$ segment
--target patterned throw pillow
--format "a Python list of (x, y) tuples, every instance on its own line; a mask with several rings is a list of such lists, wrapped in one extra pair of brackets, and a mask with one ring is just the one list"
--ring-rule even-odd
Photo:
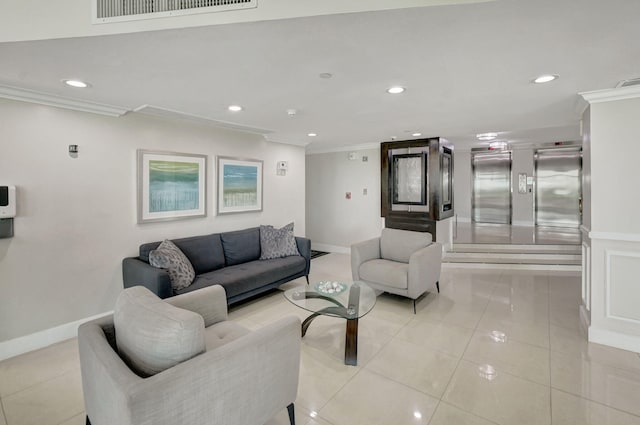
[(173, 290), (179, 290), (188, 287), (193, 281), (195, 277), (195, 272), (189, 260), (175, 244), (168, 240), (164, 240), (157, 248), (149, 253), (149, 263), (155, 267), (165, 269), (169, 274)]
[(260, 225), (260, 237), (261, 253), (260, 260), (265, 260), (285, 257), (290, 256), (300, 255), (298, 250), (293, 231), (294, 223), (290, 223), (280, 229), (276, 229), (272, 226)]

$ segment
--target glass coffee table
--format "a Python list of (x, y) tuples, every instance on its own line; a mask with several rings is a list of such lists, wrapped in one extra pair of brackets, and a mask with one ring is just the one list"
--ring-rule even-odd
[(312, 313), (302, 324), (302, 337), (304, 337), (309, 326), (315, 318), (322, 315), (342, 318), (346, 319), (345, 346), (345, 365), (357, 365), (358, 320), (371, 311), (376, 303), (376, 295), (373, 289), (361, 282), (334, 282), (322, 281), (306, 287), (295, 287), (284, 292), (285, 298), (295, 305)]

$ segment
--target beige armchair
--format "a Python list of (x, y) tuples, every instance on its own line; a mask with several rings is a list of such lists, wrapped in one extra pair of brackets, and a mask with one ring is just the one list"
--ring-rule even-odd
[(287, 406), (291, 425), (295, 424), (293, 403), (297, 395), (300, 354), (300, 320), (296, 317), (287, 317), (253, 332), (227, 320), (227, 303), (224, 289), (217, 285), (171, 298), (161, 300), (145, 288), (139, 286), (126, 289), (119, 296), (113, 315), (81, 325), (78, 332), (82, 380), (88, 425), (165, 425), (188, 424), (262, 425)]
[(432, 241), (432, 234), (426, 233), (384, 228), (380, 237), (355, 244), (351, 246), (351, 257), (352, 275), (354, 281), (362, 281), (375, 289), (411, 298), (413, 302), (414, 314), (416, 311), (416, 300), (424, 293), (431, 290), (440, 290), (439, 285), (442, 257), (442, 244)]

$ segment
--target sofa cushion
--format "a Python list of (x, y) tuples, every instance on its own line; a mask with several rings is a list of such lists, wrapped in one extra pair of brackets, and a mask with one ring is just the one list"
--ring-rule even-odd
[(182, 289), (190, 285), (193, 281), (195, 277), (195, 272), (193, 267), (188, 259), (177, 246), (168, 240), (165, 240), (154, 250), (150, 252), (149, 257), (150, 264), (155, 267), (167, 270), (171, 281), (171, 285), (174, 290)]
[(385, 286), (389, 286), (400, 289), (408, 289), (408, 263), (399, 262), (381, 259), (376, 259), (361, 263), (359, 270), (359, 275), (362, 280), (380, 284)]
[(226, 267), (212, 272), (197, 276), (193, 284), (188, 287), (176, 292), (178, 294), (184, 293), (212, 285), (217, 284), (222, 285), (225, 289), (228, 299), (233, 297), (267, 285), (288, 277), (305, 271), (306, 267), (306, 260), (301, 256), (291, 256), (277, 259), (254, 261), (233, 266)]
[(114, 322), (117, 346), (120, 356), (134, 372), (143, 377), (151, 376), (172, 367), (205, 351), (205, 330), (203, 317), (193, 312), (175, 307), (161, 300), (150, 291), (142, 286), (136, 286), (123, 290), (117, 299), (114, 311)]
[[(219, 234), (210, 234), (208, 235), (190, 237), (172, 240), (172, 241), (184, 254), (188, 258), (197, 274), (206, 273), (221, 268), (225, 266), (225, 260), (223, 248)], [(148, 263), (150, 251), (155, 250), (160, 244), (160, 242), (142, 244), (139, 249), (139, 259)]]
[(261, 251), (260, 260), (265, 260), (285, 257), (295, 255), (300, 255), (297, 246), (293, 230), (294, 228), (294, 223), (291, 223), (281, 228), (277, 229), (272, 226), (260, 225), (260, 245)]
[(243, 230), (221, 233), (220, 235), (227, 267), (256, 260), (260, 258), (260, 233), (258, 227)]
[(414, 252), (431, 244), (432, 242), (432, 236), (430, 233), (401, 230), (396, 229), (384, 228), (382, 231), (380, 242), (381, 255), (383, 259), (401, 262), (408, 263), (410, 257)]

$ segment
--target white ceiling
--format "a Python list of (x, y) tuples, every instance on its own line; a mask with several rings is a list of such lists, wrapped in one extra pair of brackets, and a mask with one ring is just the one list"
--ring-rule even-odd
[[(116, 35), (0, 44), (0, 84), (121, 107), (130, 110), (148, 105), (263, 130), (270, 141), (308, 145), (310, 153), (413, 137), (412, 132), (421, 132), (424, 137), (441, 136), (460, 147), (470, 147), (476, 133), (494, 131), (513, 143), (543, 143), (561, 140), (579, 140), (579, 121), (583, 106), (577, 93), (614, 87), (621, 80), (640, 77), (640, 0), (499, 0), (493, 2), (323, 16)], [(60, 84), (63, 78), (80, 78), (93, 84), (90, 89), (78, 90)], [(545, 85), (530, 84), (533, 78), (544, 73), (560, 74), (560, 79)], [(385, 90), (393, 84), (408, 88), (402, 95), (388, 95)], [(244, 111), (233, 114), (226, 109), (229, 104), (242, 104)], [(319, 78), (319, 73), (332, 73), (332, 79)], [(297, 115), (288, 117), (287, 109), (297, 109)], [(308, 138), (308, 132), (318, 133), (318, 138)]]

